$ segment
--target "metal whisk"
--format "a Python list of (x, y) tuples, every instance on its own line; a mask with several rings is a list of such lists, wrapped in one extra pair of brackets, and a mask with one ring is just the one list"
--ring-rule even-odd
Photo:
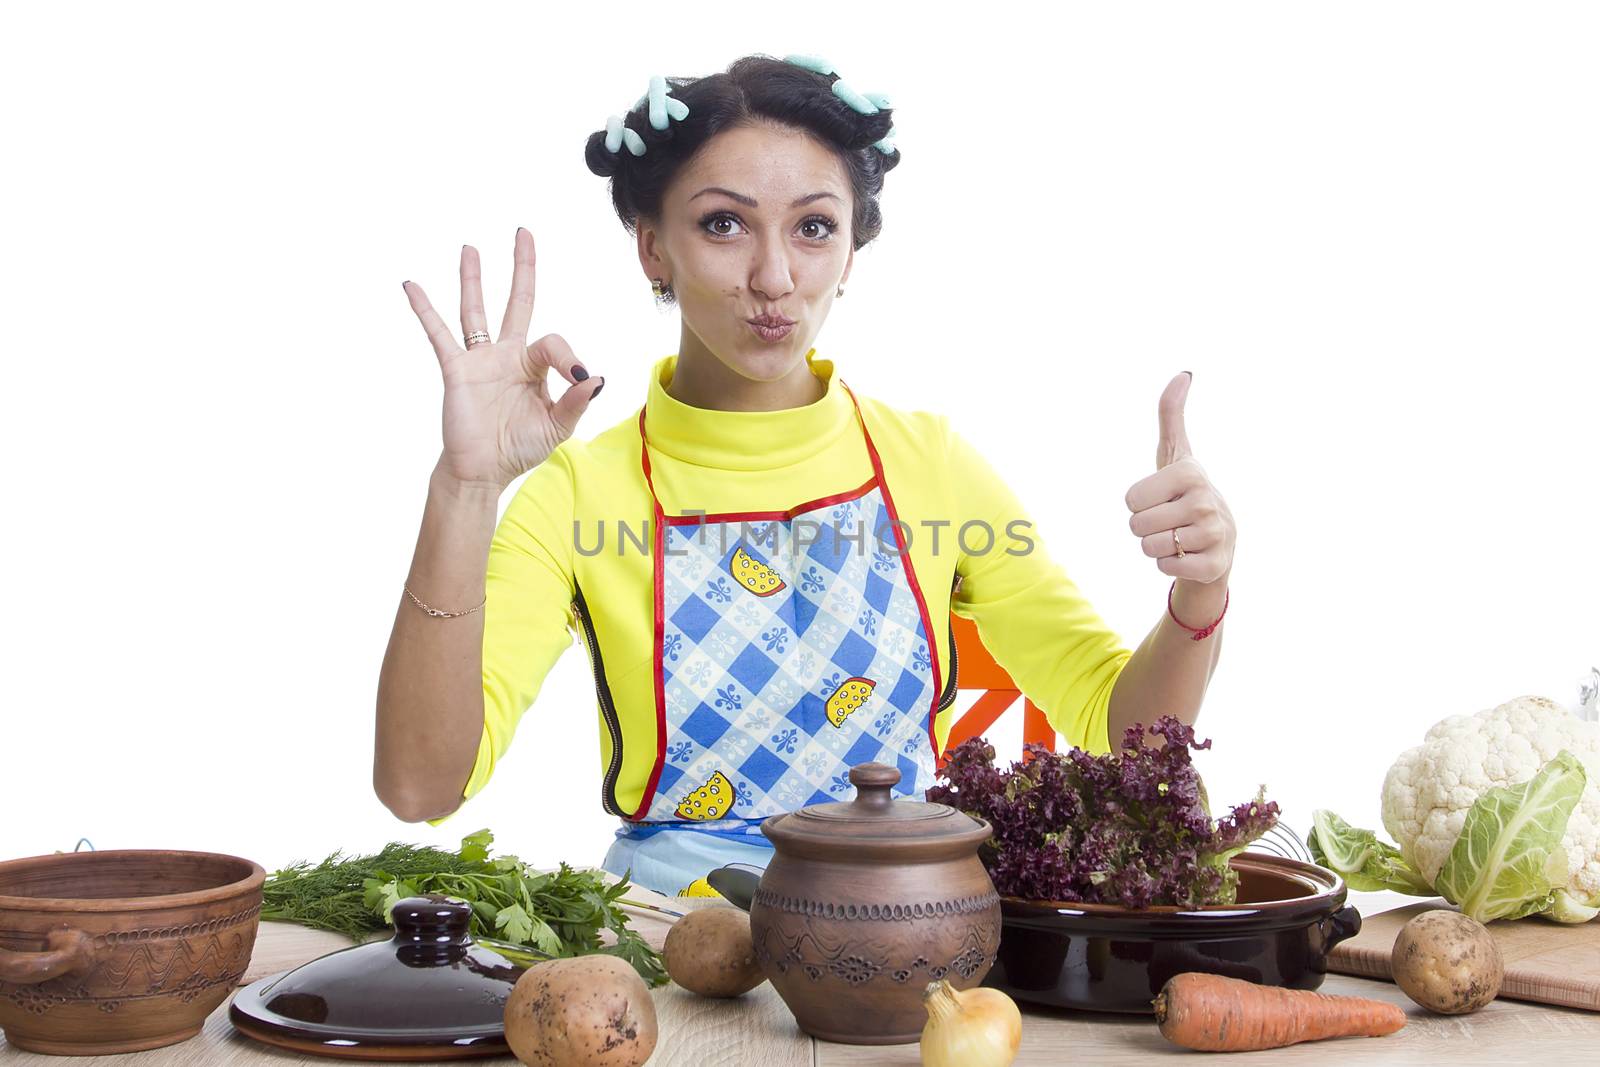
[(1265, 833), (1246, 847), (1245, 851), (1261, 852), (1311, 863), (1315, 862), (1307, 846), (1299, 834), (1280, 821), (1276, 823)]

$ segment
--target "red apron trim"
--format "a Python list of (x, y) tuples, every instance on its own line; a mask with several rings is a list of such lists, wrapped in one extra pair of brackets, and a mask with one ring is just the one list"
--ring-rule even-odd
[(943, 690), (938, 644), (923, 594), (910, 561), (909, 547), (905, 544), (898, 515), (878, 453), (867, 429), (864, 418), (852, 390), (841, 380), (840, 384), (850, 396), (858, 418), (877, 480), (880, 486), (906, 571), (907, 578), (922, 617), (931, 659), (934, 683), (928, 719), (928, 733), (931, 749), (937, 762), (938, 750), (935, 734), (935, 723), (938, 702)]
[(650, 476), (649, 460), (644, 435), (644, 409), (641, 408), (639, 419), (643, 470), (652, 496), (653, 517), (652, 558), (653, 614), (653, 661), (657, 666), (652, 669), (656, 711), (658, 747), (657, 755), (651, 775), (637, 808), (627, 817), (631, 821), (639, 821), (648, 810), (664, 767), (667, 731), (663, 676), (659, 668), (664, 644), (664, 627), (663, 584), (656, 579), (662, 564), (664, 549), (664, 526), (662, 509), (655, 495)]

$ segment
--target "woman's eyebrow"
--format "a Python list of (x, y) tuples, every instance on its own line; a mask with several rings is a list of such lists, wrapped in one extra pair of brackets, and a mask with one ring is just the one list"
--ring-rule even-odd
[[(688, 198), (692, 200), (700, 196), (712, 193), (720, 193), (748, 207), (758, 208), (759, 204), (755, 199), (720, 187), (708, 187)], [(841, 198), (832, 192), (823, 191), (813, 193), (791, 202), (791, 208), (798, 207), (823, 198), (832, 198), (843, 202)]]

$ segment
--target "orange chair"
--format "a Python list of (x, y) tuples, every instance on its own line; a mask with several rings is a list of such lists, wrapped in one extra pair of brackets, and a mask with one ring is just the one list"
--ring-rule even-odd
[[(975, 623), (952, 613), (950, 617), (953, 637), (956, 645), (957, 674), (957, 690), (983, 690), (983, 694), (952, 725), (945, 746), (946, 752), (970, 738), (983, 735), (1022, 694), (1010, 677), (981, 643)], [(1056, 733), (1042, 712), (1031, 700), (1023, 698), (1023, 723), (1024, 745), (1035, 741), (1054, 752)], [(936, 764), (942, 768), (947, 759), (941, 751)]]

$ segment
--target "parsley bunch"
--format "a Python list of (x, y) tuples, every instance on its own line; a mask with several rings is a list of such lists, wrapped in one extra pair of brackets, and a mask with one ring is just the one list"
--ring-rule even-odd
[[(303, 861), (272, 873), (264, 883), (262, 919), (289, 921), (341, 933), (357, 941), (389, 927), (392, 908), (402, 898), (433, 893), (459, 898), (472, 906), (469, 934), (478, 939), (493, 939), (519, 946), (535, 958), (569, 957), (600, 952), (617, 955), (631, 964), (651, 987), (666, 983), (667, 976), (659, 954), (630, 926), (619, 902), (631, 886), (628, 877), (609, 885), (598, 871), (572, 869), (563, 862), (557, 872), (538, 872), (510, 854), (490, 859), (491, 832), (486, 829), (463, 838), (460, 852), (392, 842), (373, 855), (351, 857), (336, 851), (315, 867)], [(608, 929), (617, 937), (615, 945), (602, 945), (600, 930)]]

